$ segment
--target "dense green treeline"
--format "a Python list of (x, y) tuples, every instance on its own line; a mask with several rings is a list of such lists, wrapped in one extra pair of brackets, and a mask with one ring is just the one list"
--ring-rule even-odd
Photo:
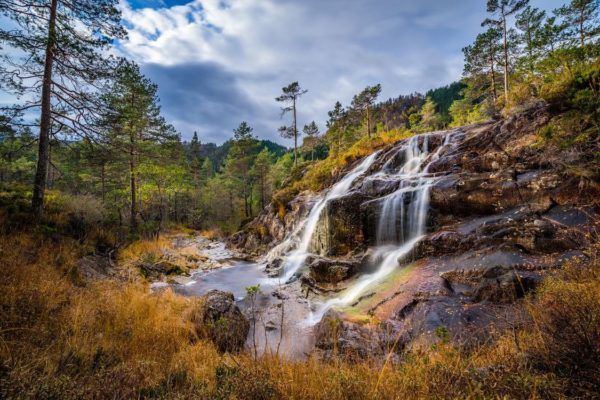
[[(306, 89), (292, 81), (272, 103), (291, 117), (289, 125), (282, 126), (278, 133), (295, 143), (292, 150), (258, 137), (265, 132), (254, 132), (250, 123), (242, 122), (223, 145), (204, 143), (195, 131), (191, 142), (182, 142), (180, 135), (162, 116), (156, 86), (144, 76), (134, 62), (104, 56), (98, 51), (110, 45), (111, 40), (121, 36), (115, 3), (108, 0), (102, 3), (84, 2), (85, 16), (74, 12), (60, 3), (53, 12), (52, 4), (30, 15), (25, 8), (13, 7), (4, 15), (25, 26), (36, 26), (36, 41), (56, 35), (48, 24), (54, 11), (58, 27), (68, 31), (67, 22), (85, 21), (105, 33), (100, 40), (90, 31), (87, 38), (77, 36), (82, 54), (54, 52), (54, 60), (48, 60), (42, 47), (28, 45), (26, 31), (0, 31), (1, 42), (33, 56), (22, 63), (4, 61), (0, 70), (3, 90), (32, 100), (2, 110), (0, 122), (0, 183), (7, 192), (18, 190), (23, 197), (33, 198), (31, 211), (39, 217), (46, 189), (55, 191), (51, 196), (80, 197), (90, 208), (101, 209), (103, 218), (129, 232), (155, 235), (169, 223), (182, 224), (199, 229), (219, 229), (226, 233), (234, 231), (258, 214), (274, 196), (279, 206), (303, 188), (316, 190), (328, 185), (340, 168), (376, 146), (416, 133), (473, 123), (505, 116), (539, 101), (547, 101), (558, 115), (540, 134), (540, 141), (571, 147), (597, 145), (600, 127), (600, 95), (598, 2), (594, 0), (574, 0), (552, 12), (532, 8), (525, 0), (489, 0), (486, 6), (491, 17), (482, 22), (483, 30), (463, 51), (465, 59), (463, 80), (423, 93), (414, 93), (378, 102), (382, 85), (368, 86), (354, 96), (348, 107), (337, 102), (329, 112), (325, 127), (301, 118)], [(52, 84), (47, 91), (42, 84), (49, 61)], [(31, 110), (41, 110), (40, 119), (25, 118)], [(56, 36), (54, 46), (61, 47), (68, 37)], [(32, 80), (16, 79), (29, 71)], [(591, 171), (598, 160), (589, 160)], [(594, 172), (578, 171), (594, 177)], [(110, 9), (110, 16), (100, 14)]]

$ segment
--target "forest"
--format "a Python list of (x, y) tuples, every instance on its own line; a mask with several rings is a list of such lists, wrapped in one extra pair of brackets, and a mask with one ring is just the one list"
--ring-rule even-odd
[[(122, 56), (116, 48), (129, 35), (118, 0), (0, 0), (0, 90), (10, 101), (0, 103), (0, 337), (0, 397), (9, 399), (126, 398), (310, 399), (431, 398), (599, 398), (600, 388), (600, 105), (600, 3), (596, 0), (571, 0), (556, 9), (537, 9), (527, 0), (480, 0), (487, 15), (470, 43), (462, 43), (463, 71), (454, 83), (384, 99), (380, 82), (355, 86), (352, 100), (330, 104), (325, 123), (304, 119), (312, 89), (297, 81), (287, 82), (265, 106), (281, 117), (280, 142), (255, 127), (263, 125), (227, 114), (231, 134), (217, 144), (203, 138), (204, 131), (179, 132), (164, 115), (159, 86), (144, 74), (144, 63)], [(226, 313), (207, 323), (209, 298), (184, 292), (201, 280), (179, 280), (179, 276), (196, 276), (194, 271), (219, 269), (223, 261), (208, 250), (220, 247), (233, 267), (254, 263), (283, 282), (246, 284), (254, 275), (223, 275), (246, 293)], [(365, 260), (393, 245), (396, 252), (382, 253), (398, 270), (406, 253), (396, 253), (410, 242), (408, 274), (428, 262), (448, 263), (451, 256), (461, 257), (459, 267), (414, 275), (415, 283), (445, 281), (435, 293), (416, 288), (409, 302), (393, 309), (394, 317), (378, 313), (411, 289), (411, 275), (386, 275), (387, 286), (358, 294), (335, 315), (336, 293), (351, 293), (367, 277), (386, 268), (365, 267)], [(459, 309), (501, 314), (485, 341), (457, 343), (465, 324), (455, 327), (450, 317), (419, 337), (412, 326), (434, 318), (419, 305), (452, 307)], [(464, 276), (469, 252), (497, 269), (511, 248), (510, 273), (516, 274), (514, 299), (487, 288), (462, 292), (476, 280), (495, 279), (503, 289), (505, 276), (489, 279), (489, 271)], [(284, 322), (320, 313), (322, 318), (310, 335), (319, 351), (285, 357)], [(477, 222), (479, 238), (452, 239)], [(262, 335), (277, 343), (276, 351), (256, 350)], [(491, 214), (512, 225), (495, 230)], [(457, 183), (437, 185), (457, 173)], [(384, 341), (384, 325), (394, 334)], [(305, 305), (311, 291), (316, 305)], [(238, 328), (245, 332), (241, 339), (233, 339)], [(406, 198), (407, 186), (416, 193)], [(448, 290), (447, 299), (436, 299)]]

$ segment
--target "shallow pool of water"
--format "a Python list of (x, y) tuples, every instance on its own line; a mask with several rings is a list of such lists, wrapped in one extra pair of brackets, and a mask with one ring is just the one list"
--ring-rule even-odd
[(263, 292), (274, 286), (272, 280), (267, 277), (264, 271), (264, 265), (245, 261), (230, 261), (231, 265), (222, 268), (209, 271), (197, 271), (192, 274), (189, 282), (176, 288), (176, 291), (188, 295), (200, 296), (205, 294), (210, 290), (215, 289), (232, 292), (237, 301), (242, 300), (246, 295), (246, 288), (255, 285), (260, 284)]

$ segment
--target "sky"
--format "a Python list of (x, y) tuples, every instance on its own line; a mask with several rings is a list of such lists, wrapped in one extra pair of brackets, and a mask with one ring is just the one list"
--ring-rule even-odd
[[(128, 38), (118, 43), (115, 51), (140, 63), (143, 73), (158, 85), (163, 114), (188, 141), (196, 130), (201, 141), (221, 143), (232, 137), (232, 131), (242, 121), (248, 121), (258, 137), (291, 145), (276, 133), (279, 126), (290, 123), (289, 115), (281, 116), (280, 104), (274, 100), (281, 92), (281, 88), (296, 80), (308, 91), (298, 102), (298, 120), (300, 127), (314, 120), (324, 132), (327, 113), (339, 99), (345, 107), (366, 85), (382, 84), (381, 100), (416, 91), (422, 92), (450, 83), (461, 78), (463, 57), (461, 49), (472, 42), (481, 29), (480, 23), (486, 17), (485, 0), (161, 0), (120, 0), (124, 23), (128, 30)], [(531, 0), (532, 5), (548, 10), (559, 7), (566, 0)]]

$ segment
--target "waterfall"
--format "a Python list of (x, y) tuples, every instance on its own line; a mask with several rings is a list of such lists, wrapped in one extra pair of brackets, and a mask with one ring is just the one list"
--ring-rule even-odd
[(366, 172), (376, 159), (378, 152), (375, 152), (367, 157), (356, 167), (351, 171), (342, 179), (334, 185), (331, 188), (324, 196), (320, 198), (312, 208), (305, 220), (301, 224), (301, 237), (298, 246), (290, 254), (285, 257), (283, 268), (284, 274), (282, 280), (285, 282), (289, 281), (294, 275), (303, 265), (309, 254), (309, 249), (312, 237), (318, 224), (322, 212), (330, 201), (343, 196), (347, 194), (355, 180)]
[[(429, 201), (429, 191), (434, 182), (434, 178), (428, 172), (430, 166), (439, 156), (452, 140), (452, 133), (447, 133), (443, 142), (432, 155), (429, 151), (429, 136), (435, 134), (427, 134), (412, 137), (405, 146), (404, 165), (391, 177), (400, 181), (400, 185), (397, 190), (381, 199), (380, 213), (377, 229), (377, 246), (374, 250), (374, 259), (381, 260), (375, 272), (361, 277), (350, 287), (338, 297), (330, 299), (319, 307), (317, 312), (308, 317), (308, 323), (315, 323), (320, 321), (325, 312), (333, 306), (347, 306), (351, 304), (371, 285), (382, 280), (397, 268), (404, 257), (408, 255), (425, 234)], [(422, 138), (422, 145), (419, 147), (419, 138)], [(381, 175), (383, 171), (376, 173)]]

